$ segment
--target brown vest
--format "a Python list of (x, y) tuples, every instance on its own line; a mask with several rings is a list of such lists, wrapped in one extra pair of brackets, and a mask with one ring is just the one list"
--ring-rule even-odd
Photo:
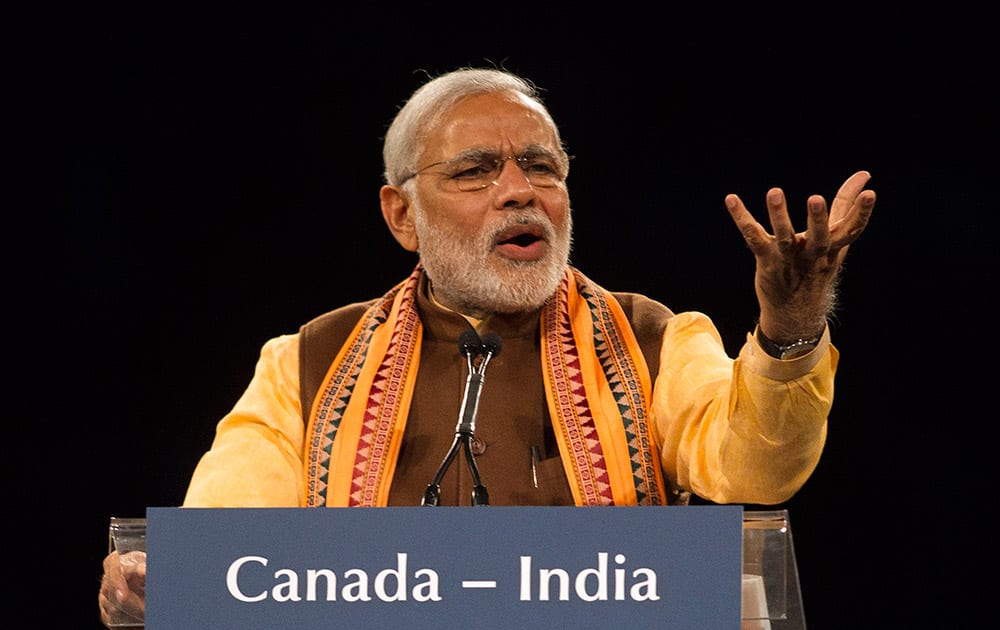
[[(476, 460), (483, 483), (488, 488), (490, 505), (573, 505), (573, 500), (555, 440), (543, 387), (538, 312), (512, 317), (491, 316), (479, 326), (479, 333), (496, 332), (503, 340), (501, 352), (488, 364), (476, 419)], [(461, 332), (472, 327), (461, 315), (440, 308), (428, 299), (424, 279), (416, 303), (423, 326), (421, 357), (414, 393), (388, 504), (418, 506), (427, 485), (433, 478), (454, 437), (467, 373), (466, 360), (460, 355), (457, 341)], [(305, 425), (315, 397), (335, 356), (371, 302), (349, 304), (306, 323), (300, 330), (300, 394)], [(654, 382), (658, 373), (660, 347), (666, 322), (674, 314), (662, 304), (635, 293), (614, 293), (634, 329)], [(457, 456), (441, 484), (441, 505), (470, 505), (473, 484), (463, 455)], [(540, 455), (540, 460), (532, 460), (532, 446)]]

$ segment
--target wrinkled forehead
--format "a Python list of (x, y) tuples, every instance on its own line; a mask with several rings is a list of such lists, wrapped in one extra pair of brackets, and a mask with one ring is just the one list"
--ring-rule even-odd
[(499, 152), (518, 152), (527, 146), (543, 146), (558, 154), (562, 152), (557, 131), (550, 118), (539, 104), (524, 95), (512, 92), (482, 94), (466, 97), (442, 112), (424, 139), (421, 162), (443, 160), (469, 149), (494, 149)]

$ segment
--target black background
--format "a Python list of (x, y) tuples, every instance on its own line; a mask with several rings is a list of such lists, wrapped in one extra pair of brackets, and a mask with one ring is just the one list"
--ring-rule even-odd
[(762, 221), (766, 189), (784, 186), (801, 230), (809, 193), (831, 196), (850, 173), (867, 168), (879, 197), (871, 224), (847, 257), (833, 339), (842, 354), (826, 452), (814, 476), (788, 504), (809, 628), (961, 627), (982, 615), (993, 563), (990, 518), (994, 410), (985, 399), (995, 385), (994, 208), (996, 50), (986, 11), (966, 7), (789, 9), (764, 6), (711, 9), (492, 3), (488, 7), (418, 3), (404, 9), (376, 1), (363, 8), (296, 9), (232, 3), (187, 8), (165, 3), (9, 12), (6, 132), (5, 320), (15, 353), (9, 354), (4, 485), (17, 595), (8, 607), (50, 627), (98, 627), (96, 597), (109, 515), (141, 516), (146, 506), (176, 506), (217, 422), (246, 386), (262, 342), (336, 306), (381, 294), (411, 270), (415, 260), (393, 242), (378, 212), (382, 134), (399, 105), (426, 77), (464, 65), (502, 65), (538, 83), (574, 158), (569, 182), (576, 226), (573, 262), (606, 288), (644, 292), (678, 311), (699, 310), (712, 315), (733, 354), (754, 322), (753, 260), (722, 205), (726, 193), (739, 193)]

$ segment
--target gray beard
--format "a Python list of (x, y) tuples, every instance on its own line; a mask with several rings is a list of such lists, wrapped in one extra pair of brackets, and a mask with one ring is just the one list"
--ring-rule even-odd
[[(417, 201), (414, 205), (414, 222), (419, 244), (420, 260), (431, 282), (436, 298), (467, 315), (482, 318), (491, 313), (507, 314), (539, 309), (555, 293), (566, 271), (572, 242), (572, 215), (568, 213), (564, 229), (558, 231), (546, 215), (540, 211), (530, 208), (506, 211), (505, 217), (471, 240), (465, 239), (454, 226), (437, 224), (430, 220)], [(541, 259), (532, 261), (519, 261), (491, 255), (495, 239), (503, 230), (528, 222), (543, 226), (549, 249)]]

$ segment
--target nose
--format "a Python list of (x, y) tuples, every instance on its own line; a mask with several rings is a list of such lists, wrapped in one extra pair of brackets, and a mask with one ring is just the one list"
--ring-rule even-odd
[(529, 203), (534, 197), (536, 191), (529, 181), (526, 175), (521, 169), (514, 156), (508, 156), (504, 158), (496, 179), (492, 182), (497, 194), (497, 205), (502, 207), (507, 206), (520, 206)]

